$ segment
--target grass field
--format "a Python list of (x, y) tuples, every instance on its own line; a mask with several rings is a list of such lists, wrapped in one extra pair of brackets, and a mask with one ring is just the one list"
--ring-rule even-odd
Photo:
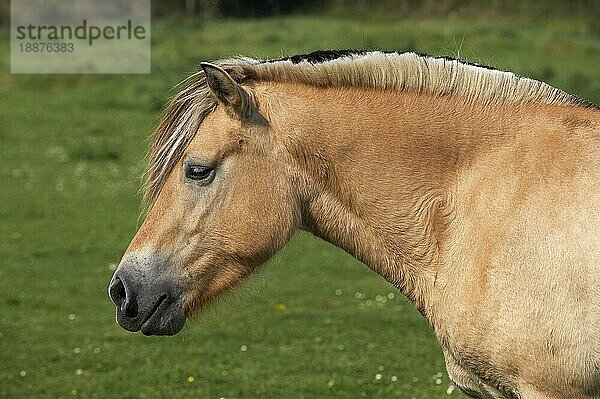
[(557, 20), (498, 20), (434, 19), (395, 21), (387, 20), (336, 20), (313, 17), (293, 17), (250, 21), (216, 21), (201, 23), (166, 21), (154, 23), (152, 75), (92, 76), (88, 75), (24, 76), (9, 74), (7, 28), (1, 29), (0, 89), (0, 398), (185, 398), (323, 398), (427, 398), (462, 397), (446, 376), (442, 354), (426, 322), (389, 284), (345, 253), (306, 234), (298, 234), (279, 256), (250, 281), (207, 310), (180, 335), (172, 338), (145, 337), (124, 332), (114, 321), (114, 307), (105, 293), (111, 273), (136, 230), (139, 198), (137, 194), (146, 140), (170, 94), (171, 87), (196, 68), (198, 61), (239, 54), (262, 57), (273, 57), (324, 48), (361, 48), (406, 49), (438, 55), (452, 55), (542, 79), (594, 102), (600, 102), (600, 33), (597, 22), (564, 18)]

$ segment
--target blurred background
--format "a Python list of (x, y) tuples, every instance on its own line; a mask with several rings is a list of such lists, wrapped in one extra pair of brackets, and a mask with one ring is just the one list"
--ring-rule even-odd
[(389, 284), (342, 251), (306, 234), (298, 234), (280, 255), (245, 284), (209, 308), (179, 335), (171, 338), (146, 337), (125, 332), (114, 322), (114, 308), (107, 296), (107, 283), (140, 222), (139, 189), (148, 138), (173, 93), (173, 87), (196, 69), (200, 61), (241, 54), (261, 58), (273, 58), (321, 49), (377, 49), (410, 51), (449, 56), (501, 68), (544, 81), (593, 102), (600, 103), (600, 0), (550, 1), (392, 0), (194, 0), (152, 1), (152, 73), (147, 75), (10, 75), (9, 2), (0, 1), (0, 327), (0, 398), (179, 398), (190, 397), (215, 398), (430, 398), (463, 397), (448, 380), (439, 348), (425, 320)]

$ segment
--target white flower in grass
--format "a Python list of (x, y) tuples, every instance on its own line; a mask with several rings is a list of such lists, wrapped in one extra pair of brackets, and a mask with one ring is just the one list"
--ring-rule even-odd
[(382, 379), (382, 374), (379, 373), (375, 375), (375, 380), (376, 380), (378, 381)]

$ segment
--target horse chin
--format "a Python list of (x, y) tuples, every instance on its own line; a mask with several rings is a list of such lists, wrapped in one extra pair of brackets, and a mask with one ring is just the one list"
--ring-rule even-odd
[(143, 335), (148, 336), (152, 335), (163, 336), (171, 336), (175, 335), (181, 331), (185, 325), (187, 319), (179, 302), (166, 306), (166, 309), (162, 310), (161, 311), (162, 303), (157, 309), (142, 325), (140, 329)]
[(191, 319), (199, 316), (203, 310), (215, 304), (217, 300), (229, 292), (233, 290), (236, 284), (232, 280), (228, 284), (215, 286), (214, 284), (207, 289), (203, 289), (201, 293), (193, 292), (189, 292), (184, 298), (183, 305), (184, 313), (188, 319)]
[(185, 316), (189, 319), (192, 319), (198, 316), (207, 307), (214, 302), (215, 297), (209, 297), (202, 295), (196, 296), (192, 295), (184, 302), (185, 304), (183, 308)]

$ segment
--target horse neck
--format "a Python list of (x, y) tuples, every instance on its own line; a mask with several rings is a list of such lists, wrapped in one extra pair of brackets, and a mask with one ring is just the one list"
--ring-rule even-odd
[(438, 250), (443, 243), (448, 221), (452, 216), (452, 184), (478, 153), (500, 145), (509, 136), (510, 126), (518, 121), (513, 110), (464, 104), (460, 100), (449, 97), (438, 98), (417, 94), (349, 88), (334, 88), (328, 89), (289, 85), (277, 104), (286, 104), (285, 117), (272, 119), (299, 168), (303, 206), (303, 227), (355, 256), (404, 292), (422, 312), (427, 313), (428, 294), (435, 280), (438, 260)]

